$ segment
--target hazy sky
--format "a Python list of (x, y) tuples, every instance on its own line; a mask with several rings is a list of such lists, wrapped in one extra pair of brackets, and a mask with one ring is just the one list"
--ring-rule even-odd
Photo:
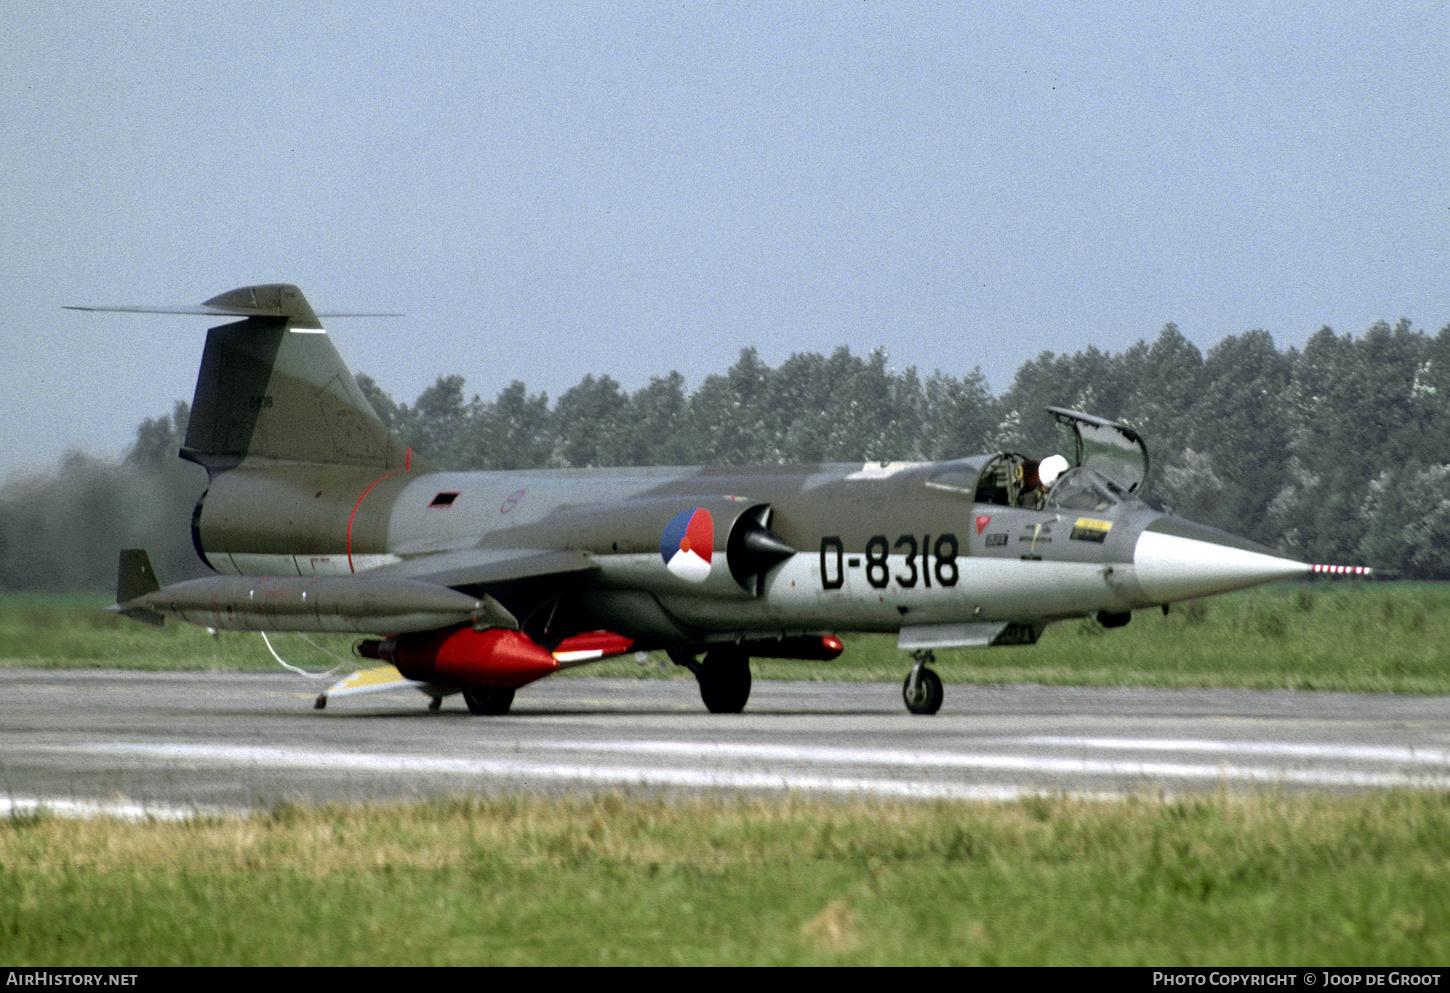
[(1446, 5), (1442, 2), (1264, 4), (552, 3), (66, 3), (0, 2), (0, 293), (0, 335), (10, 384), (0, 405), (0, 475), (49, 466), (68, 448), (119, 456), (139, 421), (190, 397), (208, 320), (63, 312), (65, 303), (192, 303), (250, 282), (296, 282), (318, 310), (401, 310), (403, 319), (329, 321), (344, 358), (408, 403), (440, 374), (464, 373), (469, 392), (491, 397), (514, 378), (555, 398), (587, 373), (610, 374), (630, 389), (677, 368), (691, 389), (753, 345), (772, 367), (794, 352), (885, 346), (895, 365), (960, 374), (980, 365), (995, 391), (1039, 351), (1122, 350), (1172, 320), (1204, 351), (1227, 335), (1263, 327), (1282, 346), (1300, 344), (1323, 324), (1358, 335), (1377, 320), (1406, 317), (1430, 333), (1450, 322), (1450, 96)]

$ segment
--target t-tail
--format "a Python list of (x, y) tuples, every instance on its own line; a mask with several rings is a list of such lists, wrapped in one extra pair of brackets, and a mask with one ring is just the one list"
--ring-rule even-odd
[(208, 333), (181, 456), (205, 467), (211, 484), (193, 514), (192, 541), (203, 562), (223, 574), (304, 575), (350, 574), (388, 561), (386, 499), (363, 503), (364, 496), (381, 497), (409, 473), (430, 469), (393, 436), (375, 412), (323, 328), (321, 320), (296, 285), (270, 284), (240, 288), (214, 297), (199, 306), (128, 307), (85, 307), (76, 309), (154, 313), (182, 313), (241, 318), (212, 328)]
[(297, 287), (282, 283), (236, 289), (208, 300), (203, 306), (209, 312), (242, 315), (245, 320), (212, 328), (208, 334), (182, 456), (204, 466), (212, 476), (252, 459), (354, 466), (388, 470), (409, 468), (409, 453), (381, 422), (333, 345), (316, 314)]

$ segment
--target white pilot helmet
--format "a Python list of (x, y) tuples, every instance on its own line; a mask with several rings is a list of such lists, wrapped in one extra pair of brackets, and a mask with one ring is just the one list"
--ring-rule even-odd
[(1058, 453), (1041, 460), (1038, 472), (1040, 481), (1044, 487), (1049, 487), (1070, 467), (1066, 458)]

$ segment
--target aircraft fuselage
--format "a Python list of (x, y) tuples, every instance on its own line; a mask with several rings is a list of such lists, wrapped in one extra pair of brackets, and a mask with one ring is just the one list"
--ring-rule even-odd
[[(502, 563), (535, 550), (571, 550), (589, 561), (570, 586), (571, 627), (583, 629), (599, 621), (645, 644), (842, 630), (881, 631), (1004, 621), (1031, 625), (1098, 612), (1117, 614), (1182, 598), (1173, 583), (1139, 582), (1140, 539), (1144, 533), (1188, 533), (1195, 544), (1229, 537), (1177, 520), (1130, 499), (1084, 510), (1050, 506), (1038, 509), (977, 502), (973, 494), (931, 483), (949, 468), (971, 474), (990, 459), (985, 456), (948, 463), (860, 463), (760, 468), (644, 468), (461, 473), (358, 470), (350, 467), (241, 465), (216, 477), (196, 520), (196, 542), (220, 574), (284, 576), (407, 576), (447, 572), (450, 555), (469, 562), (493, 552)], [(707, 511), (710, 528), (708, 567), (684, 576), (670, 570), (661, 549), (662, 530), (670, 520), (695, 509)], [(767, 529), (795, 553), (741, 576), (740, 552), (730, 542), (743, 524)], [(1280, 558), (1290, 573), (1303, 567)]]

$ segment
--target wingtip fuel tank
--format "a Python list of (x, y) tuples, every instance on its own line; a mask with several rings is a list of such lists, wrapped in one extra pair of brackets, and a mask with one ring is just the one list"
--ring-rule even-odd
[(486, 601), (449, 588), (404, 578), (362, 577), (321, 577), (213, 576), (184, 581), (131, 597), (113, 608), (126, 615), (138, 611), (222, 630), (300, 631), (356, 633), (424, 631), (467, 622), (486, 613)]

